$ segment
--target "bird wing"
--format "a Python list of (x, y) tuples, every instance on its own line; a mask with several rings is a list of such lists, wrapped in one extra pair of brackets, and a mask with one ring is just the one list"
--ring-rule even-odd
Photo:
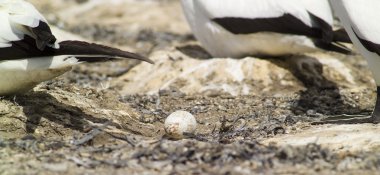
[(78, 61), (85, 61), (90, 62), (103, 61), (114, 58), (132, 58), (152, 63), (154, 62), (140, 55), (101, 45), (77, 41), (64, 41), (58, 44), (45, 18), (36, 10), (32, 4), (22, 0), (0, 0), (0, 60), (11, 60), (27, 58), (34, 58), (47, 56), (70, 55), (77, 57)]
[(282, 1), (274, 0), (203, 0), (205, 1), (195, 0), (194, 3), (195, 8), (199, 8), (212, 20), (227, 30), (235, 34), (246, 34), (260, 32), (275, 32), (279, 33), (304, 35), (317, 38), (328, 37), (331, 41), (332, 26), (331, 28), (332, 20), (331, 10), (327, 0), (280, 0)]
[[(55, 43), (56, 39), (52, 33), (44, 17), (29, 3), (22, 0), (1, 0), (0, 5), (0, 54), (3, 59), (17, 59), (21, 58), (30, 57), (30, 50), (34, 50), (37, 49), (41, 51), (45, 49), (46, 46), (54, 47), (58, 47)], [(17, 53), (11, 53), (15, 51), (15, 50), (20, 51)]]
[(357, 3), (352, 3), (352, 1), (343, 1), (331, 2), (341, 4), (336, 6), (338, 7), (344, 5), (346, 9), (339, 9), (342, 10), (347, 10), (348, 17), (350, 21), (351, 28), (356, 36), (359, 40), (362, 45), (368, 50), (376, 53), (380, 56), (380, 25), (378, 19), (380, 13), (378, 10), (380, 7), (380, 1), (376, 0), (366, 0), (365, 3), (357, 1)]

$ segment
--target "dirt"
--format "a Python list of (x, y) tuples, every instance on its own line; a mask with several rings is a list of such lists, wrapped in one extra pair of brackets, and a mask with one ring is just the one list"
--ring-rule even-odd
[[(134, 93), (126, 93), (121, 86), (125, 80), (123, 77), (136, 71), (143, 64), (135, 61), (120, 61), (97, 64), (84, 64), (76, 67), (70, 72), (58, 78), (41, 84), (32, 91), (25, 94), (9, 97), (5, 97), (0, 100), (0, 174), (254, 174), (355, 174), (359, 173), (376, 174), (380, 168), (378, 125), (312, 125), (312, 123), (337, 114), (369, 114), (374, 106), (375, 90), (373, 82), (363, 59), (358, 55), (354, 55), (345, 60), (343, 55), (338, 59), (351, 68), (354, 77), (351, 84), (336, 74), (333, 68), (325, 69), (328, 79), (322, 81), (317, 77), (315, 81), (299, 72), (283, 71), (287, 73), (284, 79), (294, 84), (284, 87), (279, 82), (264, 86), (262, 81), (251, 81), (253, 92), (245, 95), (216, 90), (196, 93), (184, 90), (185, 83), (178, 81), (168, 88), (156, 90), (154, 94), (141, 90)], [(89, 9), (84, 8), (92, 1), (57, 0), (52, 3), (48, 1), (34, 1), (39, 9), (46, 15), (51, 23), (66, 31), (72, 32), (89, 40), (118, 46), (150, 56), (163, 51), (169, 55), (179, 52), (186, 54), (182, 59), (196, 58), (200, 63), (210, 60), (208, 55), (199, 47), (182, 17), (178, 1), (125, 1), (123, 5), (107, 4), (96, 5)], [(198, 124), (196, 132), (181, 140), (173, 140), (166, 137), (163, 128), (163, 122), (168, 115), (177, 110), (186, 110), (196, 117)], [(278, 82), (280, 73), (275, 69), (270, 76), (274, 82)], [(270, 64), (282, 67), (289, 62), (272, 60)], [(271, 89), (261, 93), (260, 89), (269, 88)], [(362, 131), (368, 134), (357, 137)], [(153, 9), (144, 13), (147, 8)], [(99, 18), (103, 20), (87, 20)], [(338, 54), (326, 53), (333, 56)]]

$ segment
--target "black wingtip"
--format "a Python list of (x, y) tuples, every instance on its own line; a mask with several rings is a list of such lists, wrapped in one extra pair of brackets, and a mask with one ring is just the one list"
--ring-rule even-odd
[(147, 62), (151, 64), (155, 64), (154, 61), (153, 61), (147, 57), (144, 57), (144, 56), (132, 53), (130, 53), (134, 56), (134, 60), (135, 59)]
[(101, 56), (102, 55), (106, 57), (127, 58), (135, 59), (147, 62), (153, 64), (155, 63), (150, 59), (141, 55), (134, 53), (102, 45), (93, 43), (89, 43), (82, 41), (71, 41), (67, 40), (69, 41), (63, 41), (59, 43), (60, 47), (56, 52), (57, 54), (62, 55), (74, 55), (81, 56), (79, 55), (89, 56), (93, 55), (95, 56), (99, 55)]
[(332, 51), (348, 55), (353, 54), (352, 50), (348, 48), (341, 44), (337, 43), (331, 43), (319, 42), (318, 41), (314, 42), (315, 45), (320, 48), (325, 50)]
[[(119, 53), (120, 54), (115, 55), (117, 54), (114, 55), (113, 56), (119, 57), (128, 58), (139, 60), (147, 62), (151, 64), (154, 64), (154, 61), (153, 61), (147, 57), (143, 56), (142, 55), (130, 52), (124, 51), (121, 50), (117, 49), (118, 50), (119, 50)], [(122, 52), (122, 55), (121, 53), (120, 55), (121, 52), (120, 51), (123, 51)], [(115, 49), (116, 48), (113, 48), (111, 49)], [(111, 56), (113, 55), (110, 55)]]

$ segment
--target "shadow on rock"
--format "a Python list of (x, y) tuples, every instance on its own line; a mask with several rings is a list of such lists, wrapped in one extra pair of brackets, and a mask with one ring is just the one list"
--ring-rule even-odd
[(352, 113), (357, 112), (362, 110), (345, 103), (343, 98), (338, 88), (338, 84), (328, 79), (324, 76), (323, 68), (323, 64), (321, 63), (315, 58), (308, 56), (292, 56), (287, 58), (282, 58), (282, 60), (274, 59), (270, 59), (270, 61), (278, 66), (288, 70), (290, 72), (301, 82), (302, 82), (306, 89), (300, 92), (300, 97), (296, 103), (292, 106), (292, 110), (294, 114), (298, 115), (307, 113), (308, 115), (312, 115), (318, 113), (329, 115), (347, 113)]
[(80, 131), (84, 131), (85, 127), (87, 123), (87, 120), (92, 122), (103, 123), (109, 120), (96, 118), (83, 112), (80, 108), (60, 102), (56, 98), (49, 94), (45, 92), (31, 92), (21, 96), (17, 96), (16, 100), (14, 101), (23, 107), (23, 112), (27, 118), (26, 127), (26, 133), (33, 133), (40, 124), (41, 126), (41, 118), (45, 118), (52, 122), (56, 123), (65, 127)]
[(212, 57), (206, 50), (199, 45), (193, 44), (192, 45), (188, 45), (178, 46), (175, 48), (185, 55), (190, 57), (193, 58), (203, 60), (211, 59)]
[[(324, 76), (323, 64), (318, 61), (318, 59), (308, 56), (302, 55), (274, 57), (270, 57), (261, 55), (256, 55), (253, 57), (264, 59), (282, 68), (287, 70), (303, 84), (306, 89), (300, 92), (300, 98), (292, 106), (293, 113), (297, 115), (301, 115), (306, 113), (311, 116), (319, 113), (327, 115), (330, 115), (346, 113), (362, 113), (363, 110), (345, 103), (338, 86), (338, 83), (331, 81)], [(212, 59), (210, 55), (199, 45), (185, 45), (187, 46), (176, 47), (179, 51), (188, 56), (197, 59)], [(240, 57), (235, 59), (241, 59)]]

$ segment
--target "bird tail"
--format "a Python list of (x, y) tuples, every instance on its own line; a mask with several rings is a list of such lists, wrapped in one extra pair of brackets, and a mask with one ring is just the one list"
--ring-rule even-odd
[(110, 47), (98, 44), (93, 43), (89, 43), (81, 41), (73, 41), (67, 40), (69, 41), (63, 41), (59, 43), (59, 47), (60, 48), (56, 49), (55, 54), (60, 55), (74, 55), (79, 61), (88, 62), (99, 62), (116, 59), (119, 58), (126, 58), (135, 59), (147, 62), (153, 64), (154, 64), (154, 62), (148, 58), (145, 57), (137, 54)]
[(342, 28), (334, 31), (333, 32), (333, 41), (336, 42), (352, 43), (352, 42), (349, 37), (348, 33)]
[(336, 42), (327, 43), (322, 41), (314, 41), (315, 46), (319, 47), (320, 48), (325, 50), (332, 51), (344, 54), (351, 54), (353, 53), (352, 50), (341, 44)]
[(314, 44), (318, 47), (322, 49), (332, 51), (341, 53), (346, 54), (351, 54), (353, 53), (351, 49), (346, 47), (341, 43), (352, 43), (346, 31), (342, 28), (332, 32), (328, 40), (318, 40), (314, 41)]

